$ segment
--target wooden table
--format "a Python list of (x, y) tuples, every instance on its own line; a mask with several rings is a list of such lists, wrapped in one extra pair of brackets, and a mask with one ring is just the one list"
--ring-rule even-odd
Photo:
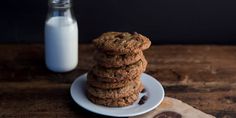
[[(93, 47), (90, 45), (80, 45), (79, 64), (77, 69), (69, 73), (59, 74), (48, 71), (44, 63), (43, 44), (0, 44), (0, 117), (3, 118), (7, 117), (38, 118), (51, 118), (58, 117), (62, 118), (66, 117), (71, 118), (84, 118), (88, 117), (92, 118), (97, 117), (102, 118), (102, 116), (88, 112), (74, 103), (69, 93), (70, 85), (76, 77), (88, 71), (92, 66), (92, 59)], [(215, 117), (236, 118), (236, 46), (195, 46), (187, 45), (183, 46), (179, 45), (165, 45), (163, 46), (153, 46), (145, 52), (146, 57), (149, 63), (146, 73), (147, 73), (157, 78), (164, 85), (167, 96), (173, 97), (181, 100), (205, 112), (217, 116)]]

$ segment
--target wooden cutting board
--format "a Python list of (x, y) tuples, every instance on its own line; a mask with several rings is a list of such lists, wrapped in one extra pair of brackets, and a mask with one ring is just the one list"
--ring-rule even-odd
[(189, 105), (177, 99), (168, 97), (165, 97), (163, 101), (160, 106), (159, 106), (155, 109), (145, 114), (139, 116), (131, 117), (129, 118), (215, 118), (214, 116), (207, 114), (197, 109), (196, 109)]

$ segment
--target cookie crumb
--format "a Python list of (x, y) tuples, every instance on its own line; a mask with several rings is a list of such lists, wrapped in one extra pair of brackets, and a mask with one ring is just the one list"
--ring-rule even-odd
[(144, 95), (141, 99), (143, 99), (145, 102), (148, 98), (148, 96)]
[(145, 93), (146, 91), (146, 89), (144, 87), (141, 92), (141, 93)]
[(140, 99), (141, 100), (137, 103), (140, 105), (144, 104), (145, 103), (144, 100)]
[(148, 96), (144, 95), (140, 100), (138, 104), (141, 105), (145, 103), (148, 98)]

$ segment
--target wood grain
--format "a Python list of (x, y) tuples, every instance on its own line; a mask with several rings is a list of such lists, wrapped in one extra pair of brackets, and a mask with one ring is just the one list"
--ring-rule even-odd
[[(62, 118), (66, 117), (71, 118), (93, 118), (97, 117), (100, 118), (105, 117), (91, 113), (76, 105), (71, 98), (69, 92), (70, 85), (76, 77), (88, 71), (92, 67), (93, 63), (91, 54), (93, 53), (93, 47), (90, 45), (80, 45), (79, 61), (79, 65), (74, 71), (67, 73), (54, 73), (47, 70), (44, 63), (43, 45), (39, 44), (0, 44), (0, 118), (6, 118), (10, 117), (51, 118), (58, 117)], [(218, 118), (236, 118), (236, 46), (214, 46), (200, 45), (196, 46), (188, 45), (164, 45), (162, 46), (153, 46), (148, 50), (144, 52), (149, 64), (146, 73), (147, 73), (155, 77), (164, 85), (167, 96), (177, 98), (207, 113), (214, 115)]]

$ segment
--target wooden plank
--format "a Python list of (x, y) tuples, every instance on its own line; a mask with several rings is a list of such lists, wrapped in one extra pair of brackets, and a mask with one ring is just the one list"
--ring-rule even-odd
[[(144, 52), (149, 64), (146, 72), (155, 77), (164, 85), (167, 96), (174, 97), (183, 101), (203, 111), (214, 115), (218, 117), (236, 117), (236, 56), (236, 46), (214, 46), (200, 45), (196, 46), (168, 45), (162, 46), (153, 46), (148, 50)], [(76, 77), (88, 71), (93, 65), (92, 57), (93, 49), (92, 45), (80, 45), (79, 64), (75, 71), (67, 73), (54, 73), (47, 70), (44, 63), (43, 46), (40, 44), (15, 45), (8, 44), (10, 45), (0, 45), (0, 117), (72, 117), (102, 117), (84, 110), (76, 105), (71, 99), (69, 92), (70, 85)]]

